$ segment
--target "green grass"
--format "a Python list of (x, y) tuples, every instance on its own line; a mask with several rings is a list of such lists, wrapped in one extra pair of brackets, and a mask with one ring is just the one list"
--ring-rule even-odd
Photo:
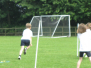
[[(71, 37), (69, 38), (40, 38), (39, 43), (38, 53), (37, 68), (76, 68), (77, 62), (79, 58), (79, 57), (76, 56), (76, 44), (77, 42), (76, 37)], [(29, 47), (31, 48), (27, 50), (27, 54), (25, 55), (22, 54), (22, 59), (20, 60), (18, 60), (18, 57), (20, 49), (20, 42), (21, 36), (0, 36), (0, 61), (11, 61), (8, 63), (0, 63), (0, 68), (34, 68), (35, 62), (35, 58), (36, 48), (37, 38), (33, 38), (33, 46), (31, 47)], [(80, 68), (91, 68), (91, 65), (88, 59), (89, 58), (83, 58), (83, 60)]]

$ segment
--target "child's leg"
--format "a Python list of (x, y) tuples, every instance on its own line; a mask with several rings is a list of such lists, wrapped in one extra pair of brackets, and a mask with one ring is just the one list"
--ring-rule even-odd
[(90, 63), (91, 61), (91, 57), (89, 57)]
[(83, 57), (80, 57), (77, 63), (77, 68), (80, 68), (80, 64), (81, 64)]
[(21, 51), (20, 49), (19, 55), (21, 55), (24, 49), (24, 46), (21, 46)]
[(28, 47), (27, 45), (27, 49), (29, 49), (30, 48), (30, 44)]
[(89, 50), (88, 52), (86, 52), (87, 55), (91, 63), (91, 55)]
[(30, 45), (25, 48), (24, 49), (24, 54), (26, 54), (27, 49), (31, 48), (30, 47)]

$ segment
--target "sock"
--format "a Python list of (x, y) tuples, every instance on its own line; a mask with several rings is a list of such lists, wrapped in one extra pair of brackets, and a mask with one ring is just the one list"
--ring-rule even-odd
[(20, 57), (22, 56), (20, 55), (19, 55)]
[(25, 48), (26, 50), (28, 49), (26, 48)]

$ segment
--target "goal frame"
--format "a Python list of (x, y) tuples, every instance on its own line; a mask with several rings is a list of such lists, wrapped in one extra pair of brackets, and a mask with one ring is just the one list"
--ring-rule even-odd
[(40, 21), (41, 21), (40, 25), (40, 29), (41, 33), (39, 36), (43, 36), (43, 32), (42, 25), (42, 17), (47, 17), (56, 16), (60, 16), (60, 19), (59, 19), (57, 24), (56, 25), (54, 30), (51, 36), (51, 38), (56, 38), (58, 37), (54, 37), (54, 35), (59, 24), (62, 17), (64, 16), (68, 16), (69, 20), (68, 18), (69, 22), (69, 25), (68, 23), (69, 27), (69, 35), (67, 36), (57, 36), (60, 37), (71, 37), (71, 31), (70, 27), (71, 29), (70, 22), (70, 15), (43, 15), (39, 16), (33, 16), (32, 20), (30, 21), (31, 25), (33, 20), (35, 17), (40, 17)]
[[(40, 30), (41, 30), (41, 36), (43, 36), (43, 30), (42, 30), (42, 17), (47, 16), (48, 17), (48, 16), (60, 16), (60, 15), (41, 15), (41, 16), (34, 16), (32, 19), (30, 23), (33, 21), (34, 17), (40, 17), (39, 24), (38, 24), (38, 35), (37, 35), (36, 56), (35, 56), (35, 65), (34, 68), (36, 68), (37, 66), (38, 45), (39, 45), (39, 37), (40, 35), (39, 34), (40, 34)], [(69, 16), (69, 38), (71, 36), (71, 31), (70, 31), (70, 15), (61, 15), (61, 16)], [(52, 38), (56, 30), (60, 20), (62, 18), (60, 17), (59, 21), (58, 21), (57, 25), (55, 27), (54, 31), (53, 31)], [(40, 29), (41, 28), (41, 29)]]
[[(80, 42), (79, 44), (80, 41), (78, 37), (78, 32), (77, 35), (77, 58), (79, 55), (79, 50)], [(79, 27), (79, 23), (77, 23), (77, 29)]]

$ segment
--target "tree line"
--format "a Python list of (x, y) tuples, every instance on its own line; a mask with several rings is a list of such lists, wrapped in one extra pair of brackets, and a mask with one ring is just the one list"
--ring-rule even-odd
[(91, 20), (91, 0), (0, 0), (0, 28), (11, 27), (22, 27), (24, 26), (26, 22), (30, 22), (33, 16), (46, 15), (70, 15), (71, 26), (76, 26), (78, 22), (79, 23), (86, 23), (91, 21), (90, 18)]

